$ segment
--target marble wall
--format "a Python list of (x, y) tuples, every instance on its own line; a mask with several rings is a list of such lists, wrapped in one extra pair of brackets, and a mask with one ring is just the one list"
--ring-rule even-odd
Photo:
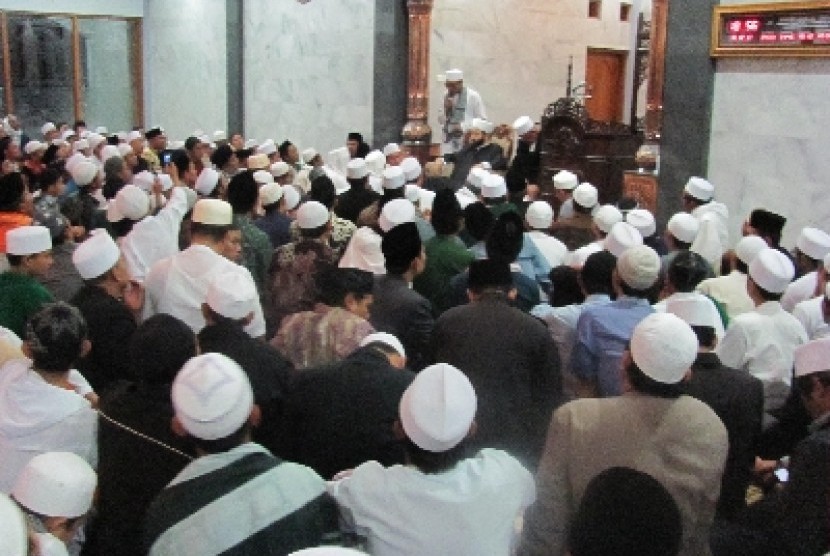
[(144, 66), (145, 122), (147, 126), (162, 125), (172, 139), (184, 139), (198, 128), (210, 133), (217, 129), (227, 130), (227, 90), (225, 0), (145, 0), (144, 21)]
[(782, 243), (792, 248), (802, 226), (814, 225), (830, 232), (830, 205), (827, 201), (827, 185), (830, 180), (830, 159), (827, 155), (827, 131), (830, 127), (830, 111), (827, 107), (827, 93), (830, 89), (830, 58), (802, 59), (768, 59), (738, 58), (717, 61), (714, 88), (708, 178), (716, 184), (718, 199), (730, 206), (732, 239), (738, 238), (741, 222), (753, 208), (763, 207), (781, 214), (788, 219)]
[(244, 37), (245, 135), (261, 141), (271, 137), (278, 143), (288, 137), (301, 148), (313, 147), (322, 152), (344, 145), (348, 131), (361, 131), (368, 142), (372, 144), (375, 5), (373, 1), (365, 0), (314, 1), (304, 4), (293, 1), (247, 0), (244, 5)]
[[(433, 129), (433, 142), (440, 141), (440, 128), (437, 119), (442, 108), (443, 84), (438, 78), (447, 69), (458, 67), (465, 71), (465, 83), (481, 93), (489, 119), (497, 123), (512, 123), (516, 117), (525, 114), (538, 119), (548, 103), (566, 94), (568, 57), (573, 56), (573, 84), (584, 80), (587, 47), (597, 47), (629, 50), (633, 42), (632, 32), (636, 31), (636, 9), (632, 9), (631, 22), (620, 22), (620, 0), (603, 0), (600, 18), (588, 18), (587, 1), (513, 0), (436, 0), (433, 10), (430, 61), (430, 74), (434, 76), (430, 86), (430, 125)], [(627, 107), (623, 112), (627, 119), (629, 111)]]

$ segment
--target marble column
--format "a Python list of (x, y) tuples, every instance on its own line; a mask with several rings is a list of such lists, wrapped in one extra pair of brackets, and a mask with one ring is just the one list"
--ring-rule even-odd
[(432, 131), (427, 122), (429, 105), (428, 74), (429, 76), (430, 29), (433, 0), (407, 0), (409, 27), (409, 46), (407, 104), (407, 114), (408, 120), (402, 131), (403, 142), (414, 156), (418, 157), (423, 164), (429, 157)]

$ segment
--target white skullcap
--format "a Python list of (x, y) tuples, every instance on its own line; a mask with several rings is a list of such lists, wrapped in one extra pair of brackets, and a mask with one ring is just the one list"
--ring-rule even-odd
[(259, 154), (264, 154), (268, 156), (276, 152), (277, 152), (277, 147), (272, 139), (267, 139), (263, 144), (258, 147), (256, 152)]
[(566, 190), (574, 190), (578, 185), (578, 177), (573, 173), (567, 170), (561, 170), (554, 175), (552, 179), (555, 189)]
[(244, 273), (241, 268), (229, 271), (215, 277), (208, 287), (206, 298), (206, 303), (211, 309), (221, 316), (234, 320), (242, 319), (255, 312), (259, 301), (257, 290), (249, 274)]
[(76, 140), (73, 144), (73, 150), (76, 152), (91, 148), (90, 147), (89, 142), (85, 139), (78, 139), (80, 140)]
[(0, 493), (0, 553), (9, 556), (25, 556), (29, 555), (28, 530), (25, 518), (19, 508), (6, 494)]
[(287, 162), (282, 161), (278, 161), (270, 166), (270, 171), (273, 177), (278, 178), (286, 174), (290, 171), (290, 167)]
[(694, 295), (694, 296), (675, 298), (670, 297), (666, 301), (666, 312), (676, 315), (691, 326), (703, 326), (717, 328), (717, 324), (714, 319), (719, 317), (717, 311), (713, 309), (713, 302), (703, 295)]
[(369, 172), (376, 175), (381, 175), (386, 164), (386, 156), (380, 150), (374, 150), (366, 155), (365, 160)]
[(299, 205), (301, 198), (300, 193), (295, 186), (289, 184), (283, 186), (283, 196), (285, 200), (285, 209), (289, 211), (295, 209)]
[(735, 252), (738, 259), (748, 266), (754, 259), (760, 251), (768, 247), (767, 243), (760, 236), (754, 235), (749, 235), (741, 238), (736, 245)]
[(458, 445), (468, 434), (476, 413), (477, 401), (475, 390), (467, 377), (457, 367), (444, 363), (438, 363), (420, 371), (404, 392), (399, 405), (400, 421), (407, 436), (417, 447), (430, 452), (444, 452)]
[(469, 125), (469, 129), (476, 129), (486, 133), (487, 125), (487, 120), (480, 118), (473, 118)]
[(602, 206), (593, 214), (593, 222), (601, 231), (607, 234), (616, 223), (623, 221), (623, 214), (613, 205), (607, 204)]
[(36, 456), (29, 461), (18, 476), (11, 493), (14, 498), (20, 505), (33, 512), (44, 516), (74, 518), (85, 515), (91, 508), (97, 481), (97, 474), (84, 459), (73, 453), (67, 452), (47, 452)]
[(795, 376), (799, 377), (830, 370), (830, 337), (813, 340), (795, 348), (794, 355)]
[(528, 224), (532, 229), (543, 230), (549, 229), (553, 220), (553, 210), (549, 203), (545, 201), (533, 201), (528, 207), (525, 216)]
[(405, 184), (406, 180), (403, 170), (398, 166), (392, 166), (383, 170), (383, 189), (399, 189)]
[(346, 177), (349, 179), (361, 179), (368, 175), (369, 171), (366, 160), (359, 158), (353, 158), (347, 163), (346, 170)]
[(60, 138), (56, 138), (51, 141), (51, 145), (58, 147), (63, 147), (61, 146), (69, 145), (70, 144)]
[(107, 135), (108, 133), (108, 128), (105, 126), (97, 126), (95, 129), (95, 133), (103, 135)]
[(80, 187), (86, 186), (92, 183), (98, 173), (98, 166), (86, 159), (85, 160), (81, 160), (74, 164), (70, 172), (71, 175), (76, 184)]
[(120, 189), (116, 195), (115, 199), (109, 203), (107, 217), (110, 222), (117, 222), (125, 218), (135, 221), (138, 221), (145, 217), (150, 211), (150, 201), (149, 197), (145, 191), (133, 184), (127, 184)]
[(94, 149), (106, 141), (105, 137), (97, 133), (92, 133), (88, 136), (87, 141), (91, 149)]
[[(495, 129), (495, 124), (492, 122), (488, 120), (484, 120), (483, 126), (484, 126), (482, 130), (485, 134), (489, 134), (488, 135), (493, 133)], [(483, 164), (481, 165), (489, 165), (490, 163), (486, 161), (481, 163)]]
[(259, 192), (261, 203), (264, 206), (268, 206), (277, 202), (283, 197), (283, 189), (281, 185), (271, 182), (273, 183), (268, 183), (260, 187)]
[(114, 145), (105, 145), (102, 150), (100, 156), (102, 163), (105, 163), (108, 159), (112, 158), (117, 157), (121, 158), (122, 156), (118, 147)]
[(696, 359), (699, 345), (698, 338), (689, 325), (675, 314), (659, 312), (651, 314), (642, 320), (634, 329), (631, 339), (631, 355), (638, 368), (651, 379), (664, 384), (677, 384), (683, 379)]
[(392, 334), (384, 332), (375, 332), (363, 338), (360, 342), (360, 347), (364, 347), (372, 343), (378, 342), (387, 345), (393, 349), (402, 357), (406, 357), (406, 355), (404, 347), (398, 338)]
[(153, 191), (152, 190), (156, 177), (153, 173), (145, 170), (138, 173), (133, 176), (133, 184), (147, 192)]
[(126, 139), (128, 143), (133, 141), (140, 140), (144, 141), (144, 136), (137, 130), (133, 130), (128, 133)]
[(218, 353), (207, 353), (190, 359), (177, 374), (172, 387), (171, 396), (176, 417), (186, 430), (195, 437), (206, 440), (214, 440), (224, 438), (238, 431), (249, 418), (253, 405), (253, 392), (247, 376), (238, 364), (226, 356)]
[(532, 130), (534, 123), (532, 119), (528, 116), (521, 116), (514, 121), (513, 126), (514, 130), (516, 131), (517, 135), (521, 136), (527, 133)]
[(130, 154), (133, 153), (133, 150), (128, 144), (124, 143), (119, 143), (119, 145), (117, 145), (118, 152), (120, 156), (125, 157)]
[(197, 178), (194, 187), (197, 192), (203, 196), (207, 196), (211, 194), (217, 186), (220, 178), (220, 173), (215, 169), (208, 167), (204, 167)]
[(299, 207), (296, 218), (298, 226), (302, 229), (313, 229), (318, 228), (329, 222), (331, 217), (327, 208), (321, 203), (317, 201), (307, 201)]
[(103, 230), (94, 230), (90, 237), (77, 246), (72, 255), (72, 262), (82, 279), (90, 280), (100, 277), (116, 265), (121, 255), (119, 247), (108, 233)]
[(330, 178), (333, 183), (335, 187), (335, 194), (338, 196), (350, 190), (351, 186), (346, 177), (334, 171), (328, 172), (329, 168), (326, 168), (328, 177)]
[(255, 154), (248, 157), (247, 162), (247, 166), (249, 170), (258, 170), (265, 169), (269, 167), (270, 162), (267, 155), (263, 154)]
[(213, 134), (213, 139), (216, 141), (223, 141), (227, 139), (227, 137), (225, 131), (221, 130), (215, 130)]
[(378, 221), (378, 225), (384, 232), (388, 232), (396, 226), (401, 224), (415, 221), (416, 213), (414, 205), (408, 199), (395, 199), (386, 203), (381, 211)]
[(405, 179), (408, 181), (414, 181), (421, 175), (422, 169), (421, 165), (417, 158), (413, 157), (406, 157), (400, 162), (400, 167), (404, 173)]
[(467, 177), (467, 183), (479, 189), (483, 187), (485, 179), (490, 175), (487, 171), (480, 167), (476, 167), (471, 169)]
[(368, 182), (370, 186), (371, 190), (380, 195), (383, 195), (384, 191), (383, 186), (383, 179), (381, 175), (370, 174), (368, 178)]
[(450, 82), (455, 82), (463, 80), (463, 70), (457, 69), (450, 69), (445, 72), (445, 81)]
[(76, 136), (76, 134), (73, 130), (69, 129), (67, 130), (66, 130), (62, 133), (61, 137), (64, 141), (68, 141), (68, 139), (74, 136)]
[(292, 553), (287, 556), (365, 556), (365, 553), (354, 549), (337, 546), (321, 546), (317, 547), (304, 549)]
[(830, 252), (830, 235), (820, 229), (809, 227), (805, 227), (801, 232), (796, 243), (797, 248), (805, 255), (810, 258), (816, 260), (823, 260), (826, 255)]
[(46, 134), (57, 130), (55, 124), (51, 122), (46, 122), (48, 123), (43, 124), (41, 128), (41, 133), (42, 135), (46, 135)]
[(790, 259), (785, 255), (776, 249), (767, 247), (761, 250), (749, 265), (749, 276), (759, 287), (768, 292), (775, 294), (783, 293), (786, 288), (793, 279), (795, 271), (794, 267)]
[(45, 150), (48, 146), (47, 144), (36, 140), (33, 140), (26, 143), (24, 148), (24, 152), (28, 155), (30, 155), (36, 152), (41, 150)]
[(507, 189), (504, 177), (497, 174), (489, 174), (485, 180), (481, 188), (481, 195), (485, 198), (497, 198), (507, 196)]
[(422, 210), (431, 210), (433, 206), (436, 195), (437, 194), (433, 191), (421, 188), (419, 191), (420, 195), (419, 201), (419, 205)]
[(313, 148), (308, 148), (303, 150), (301, 154), (304, 163), (308, 164), (319, 154), (318, 151)]
[(583, 182), (573, 189), (573, 201), (582, 207), (588, 209), (594, 208), (598, 201), (598, 192), (595, 186), (587, 182)]
[(691, 177), (685, 186), (684, 193), (699, 200), (706, 202), (711, 200), (714, 195), (714, 185), (705, 179), (698, 177)]
[(233, 218), (231, 205), (225, 201), (218, 199), (200, 199), (195, 204), (191, 218), (192, 222), (208, 225), (228, 226), (232, 224)]
[(455, 195), (462, 209), (464, 209), (471, 204), (479, 201), (475, 194), (466, 187), (463, 187), (456, 191)]
[(625, 220), (640, 232), (641, 235), (645, 238), (652, 236), (656, 231), (656, 222), (654, 217), (650, 211), (638, 208), (630, 210), (626, 215)]
[(699, 221), (689, 213), (681, 212), (673, 215), (669, 220), (667, 224), (668, 231), (678, 240), (685, 243), (693, 243), (699, 231)]
[(66, 160), (65, 167), (66, 170), (71, 173), (74, 167), (79, 163), (83, 161), (88, 161), (90, 160), (81, 153), (74, 153)]
[(626, 250), (643, 244), (643, 238), (639, 231), (630, 224), (621, 221), (614, 224), (605, 239), (604, 248), (616, 257), (620, 257)]
[(421, 193), (422, 189), (417, 185), (413, 183), (409, 183), (405, 185), (404, 197), (406, 199), (414, 204), (419, 202), (421, 198)]
[(162, 173), (157, 175), (157, 179), (159, 180), (163, 192), (170, 190), (173, 186), (172, 178), (167, 174)]
[(47, 227), (34, 225), (36, 226), (23, 226), (12, 229), (6, 232), (6, 253), (10, 255), (27, 256), (47, 251), (52, 249), (51, 235)]
[(264, 170), (258, 170), (253, 173), (254, 180), (257, 184), (262, 185), (270, 183), (274, 183), (274, 178), (272, 174), (268, 171)]
[(621, 280), (630, 287), (636, 290), (645, 290), (654, 285), (658, 278), (661, 264), (660, 258), (652, 248), (644, 245), (639, 245), (624, 251), (617, 260), (616, 269)]
[(387, 157), (390, 155), (396, 154), (401, 152), (400, 146), (396, 143), (390, 143), (384, 146), (382, 154)]

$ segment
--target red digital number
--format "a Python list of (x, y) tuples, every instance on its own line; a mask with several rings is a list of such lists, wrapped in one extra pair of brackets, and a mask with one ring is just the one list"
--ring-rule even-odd
[(747, 32), (755, 32), (759, 31), (760, 27), (760, 20), (756, 19), (749, 19), (744, 22)]
[(728, 29), (730, 33), (740, 33), (743, 29), (743, 21), (735, 19), (737, 20), (732, 20), (728, 22)]

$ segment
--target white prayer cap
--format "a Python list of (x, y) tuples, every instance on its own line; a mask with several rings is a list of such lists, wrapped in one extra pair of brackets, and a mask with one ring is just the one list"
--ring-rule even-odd
[(689, 213), (681, 212), (673, 215), (669, 220), (667, 224), (668, 231), (678, 240), (685, 243), (692, 243), (697, 235), (699, 228), (699, 221)]
[(618, 258), (616, 266), (617, 273), (622, 281), (630, 287), (636, 290), (645, 290), (654, 285), (658, 278), (661, 264), (660, 258), (652, 248), (644, 245), (638, 245), (625, 250)]
[(527, 133), (532, 130), (534, 123), (532, 119), (528, 116), (521, 116), (514, 121), (513, 126), (514, 129), (519, 136), (523, 135)]
[(443, 452), (451, 449), (460, 443), (467, 435), (474, 419), (477, 406), (476, 393), (468, 378), (457, 368), (444, 362), (429, 366), (420, 372), (405, 391), (399, 405), (400, 421), (407, 436), (417, 447), (430, 452)]
[(749, 235), (741, 238), (736, 245), (735, 252), (738, 259), (748, 266), (754, 259), (760, 251), (768, 247), (767, 243), (760, 236), (754, 235)]
[(253, 177), (256, 183), (262, 185), (269, 183), (273, 183), (274, 179), (273, 175), (269, 171), (263, 170), (258, 170), (253, 173)]
[(386, 156), (380, 150), (374, 150), (366, 155), (365, 160), (368, 169), (370, 173), (378, 175), (382, 174), (384, 168), (386, 163)]
[(107, 145), (103, 147), (100, 155), (102, 162), (105, 162), (111, 158), (116, 157), (122, 157), (118, 147), (114, 145)]
[(384, 191), (383, 188), (383, 179), (381, 175), (370, 174), (368, 179), (370, 187), (375, 193), (382, 195)]
[(445, 72), (445, 81), (450, 82), (455, 82), (463, 80), (463, 71), (459, 69), (450, 69)]
[(277, 147), (272, 139), (268, 139), (261, 145), (257, 149), (257, 154), (264, 154), (268, 156), (276, 152), (277, 151)]
[(232, 208), (230, 204), (219, 199), (200, 199), (195, 204), (192, 215), (192, 222), (208, 225), (229, 226), (233, 220)]
[(481, 189), (487, 176), (489, 176), (489, 172), (480, 167), (476, 167), (471, 169), (467, 177), (467, 183), (479, 189)]
[(133, 151), (133, 150), (128, 144), (124, 143), (119, 143), (118, 147), (117, 145), (118, 152), (120, 156), (124, 157), (134, 152)]
[(533, 201), (528, 207), (525, 216), (528, 224), (532, 229), (543, 230), (549, 229), (553, 220), (553, 210), (549, 203), (545, 201)]
[(332, 171), (329, 176), (333, 183), (335, 187), (335, 194), (339, 196), (340, 195), (350, 190), (351, 186), (346, 177), (336, 172)]
[(330, 220), (331, 216), (327, 208), (321, 203), (317, 201), (307, 201), (300, 206), (297, 213), (297, 224), (302, 229), (314, 229), (324, 225)]
[(717, 324), (714, 319), (717, 318), (718, 313), (713, 308), (713, 303), (706, 297), (702, 295), (695, 295), (693, 296), (667, 299), (666, 304), (666, 312), (674, 314), (691, 326), (703, 326), (716, 328)]
[(573, 189), (573, 201), (582, 207), (588, 209), (593, 208), (598, 203), (598, 192), (595, 186), (587, 182), (583, 182)]
[(346, 177), (349, 179), (360, 179), (365, 177), (369, 172), (366, 160), (362, 158), (353, 158), (347, 163), (346, 170)]
[(223, 141), (227, 139), (227, 137), (225, 131), (221, 130), (217, 130), (213, 132), (213, 137), (214, 141)]
[(36, 140), (33, 140), (26, 143), (24, 148), (24, 152), (28, 155), (30, 155), (36, 152), (41, 150), (45, 150), (48, 146), (47, 144)]
[(708, 201), (712, 199), (714, 195), (714, 185), (705, 179), (698, 177), (691, 177), (686, 184), (684, 189), (684, 193), (701, 201)]
[(58, 147), (60, 147), (68, 144), (67, 142), (60, 138), (56, 138), (51, 141), (51, 145)]
[(79, 163), (83, 161), (89, 161), (89, 159), (79, 152), (75, 152), (68, 158), (65, 164), (65, 168), (70, 174), (75, 166)]
[(431, 212), (433, 206), (436, 195), (437, 194), (433, 191), (421, 188), (419, 191), (420, 194), (419, 203), (421, 210), (430, 210)]
[(40, 130), (42, 135), (47, 135), (45, 134), (58, 130), (53, 122), (47, 122), (42, 125), (41, 130)]
[(247, 165), (248, 169), (253, 170), (258, 170), (265, 169), (269, 167), (270, 162), (267, 155), (263, 154), (255, 154), (247, 158)]
[(67, 129), (62, 133), (61, 137), (64, 141), (68, 141), (69, 139), (70, 138), (77, 135), (73, 130), (69, 129)]
[(120, 131), (116, 133), (116, 137), (118, 138), (119, 142), (126, 142), (127, 140), (128, 135), (126, 131)]
[(90, 148), (89, 142), (85, 139), (79, 139), (73, 143), (73, 150), (77, 152), (78, 151), (84, 150)]
[(593, 214), (593, 222), (601, 231), (607, 234), (616, 223), (623, 221), (623, 214), (613, 205), (607, 204), (602, 206)]
[(414, 204), (419, 202), (421, 198), (421, 193), (422, 189), (414, 183), (409, 183), (405, 185), (405, 191), (404, 196), (406, 199)]
[(116, 265), (121, 255), (119, 247), (108, 233), (103, 230), (94, 230), (88, 239), (77, 246), (72, 255), (72, 262), (81, 277), (85, 280), (95, 279), (104, 274)]
[(468, 205), (479, 201), (475, 194), (466, 187), (463, 187), (456, 191), (455, 195), (463, 211)]
[(70, 171), (72, 177), (76, 184), (80, 187), (86, 186), (93, 182), (98, 172), (98, 167), (92, 162), (88, 160), (81, 160), (74, 165)]
[(799, 377), (830, 370), (830, 337), (825, 337), (805, 343), (799, 346), (795, 349), (794, 356), (795, 376)]
[(404, 347), (398, 338), (392, 334), (384, 332), (375, 332), (363, 338), (360, 342), (360, 347), (364, 347), (374, 342), (382, 343), (392, 348), (402, 357), (406, 357), (406, 355)]
[(11, 255), (25, 256), (37, 254), (52, 249), (51, 235), (47, 227), (35, 225), (36, 226), (23, 226), (12, 229), (6, 232), (6, 254)]
[(321, 546), (317, 547), (304, 549), (292, 553), (287, 556), (365, 556), (365, 553), (354, 549), (337, 546)]
[(259, 192), (261, 203), (263, 206), (267, 206), (277, 202), (283, 197), (283, 189), (281, 185), (274, 183), (268, 183), (260, 187)]
[(245, 274), (243, 269), (239, 268), (221, 274), (215, 277), (208, 287), (206, 298), (207, 305), (218, 314), (224, 317), (235, 320), (242, 319), (255, 312), (259, 299), (256, 288), (249, 275)]
[(220, 178), (220, 173), (212, 168), (204, 167), (197, 178), (194, 188), (197, 192), (203, 196), (208, 196), (215, 190)]
[(638, 208), (630, 210), (626, 215), (625, 220), (640, 232), (641, 235), (645, 238), (649, 237), (656, 232), (656, 222), (654, 217), (650, 211)]
[(390, 143), (384, 146), (382, 154), (387, 157), (394, 154), (401, 152), (400, 146), (396, 143)]
[(388, 232), (396, 226), (405, 223), (415, 221), (416, 213), (414, 205), (408, 199), (393, 199), (385, 204), (378, 219), (378, 225), (384, 232)]
[(802, 228), (796, 244), (798, 250), (808, 257), (815, 260), (823, 260), (826, 255), (830, 252), (830, 235), (819, 229), (810, 227)]
[(481, 188), (481, 195), (485, 198), (497, 198), (507, 196), (507, 189), (504, 177), (497, 174), (489, 174), (485, 180)]
[(91, 149), (97, 148), (98, 146), (106, 141), (105, 137), (97, 133), (90, 133), (87, 139), (86, 139)]
[(790, 259), (785, 255), (776, 249), (767, 247), (761, 250), (749, 265), (749, 275), (755, 284), (764, 290), (771, 293), (776, 294), (782, 293), (793, 279), (795, 271), (794, 267)]
[(167, 174), (162, 173), (157, 175), (157, 177), (161, 185), (162, 191), (165, 192), (171, 189), (173, 186), (172, 178)]
[(253, 139), (248, 139), (244, 144), (244, 148), (248, 149), (252, 149), (256, 147), (257, 145), (257, 140), (252, 138)]
[(621, 221), (614, 224), (605, 239), (604, 248), (616, 257), (620, 257), (626, 250), (643, 244), (643, 238), (639, 231), (630, 224)]
[(20, 505), (33, 512), (44, 516), (74, 518), (85, 515), (91, 507), (97, 482), (97, 475), (90, 465), (78, 455), (68, 452), (46, 452), (36, 456), (29, 461), (18, 476), (11, 493), (14, 498)]
[(300, 202), (301, 196), (297, 188), (290, 184), (283, 186), (283, 195), (285, 199), (285, 209), (289, 211), (295, 209)]
[(414, 181), (421, 175), (422, 169), (421, 165), (417, 158), (413, 157), (406, 157), (401, 161), (400, 166), (404, 173), (405, 179), (408, 181)]
[(561, 170), (554, 175), (552, 179), (555, 189), (566, 190), (574, 190), (578, 185), (578, 177), (573, 173), (567, 170)]
[(29, 554), (28, 545), (28, 530), (25, 518), (19, 508), (6, 494), (0, 493), (0, 553), (9, 556), (26, 556)]
[(303, 150), (301, 154), (303, 162), (306, 164), (310, 164), (313, 159), (319, 154), (318, 151), (313, 148), (308, 148)]
[(405, 184), (406, 180), (403, 170), (398, 166), (392, 166), (383, 170), (383, 189), (399, 189)]
[(138, 140), (144, 140), (144, 137), (139, 130), (133, 130), (128, 133), (126, 138), (127, 142), (132, 142)]
[(664, 384), (677, 384), (683, 379), (696, 359), (699, 345), (697, 337), (689, 325), (676, 315), (658, 311), (646, 317), (634, 328), (631, 339), (631, 354), (635, 364), (647, 377)]
[(143, 190), (148, 192), (152, 190), (155, 180), (155, 175), (150, 172), (145, 170), (134, 175), (133, 178), (133, 184), (137, 186)]
[[(485, 120), (483, 126), (484, 124), (483, 132), (488, 135), (493, 133), (495, 129), (495, 124), (489, 120)], [(482, 165), (488, 165), (491, 163), (484, 161), (486, 162), (482, 162)]]
[(126, 218), (134, 221), (138, 221), (145, 217), (149, 212), (150, 208), (150, 201), (149, 197), (145, 191), (133, 184), (127, 184), (120, 189), (116, 195), (115, 199), (109, 203), (107, 217), (112, 222), (116, 222)]
[(206, 440), (214, 440), (224, 438), (238, 431), (249, 418), (253, 405), (253, 392), (247, 376), (238, 364), (226, 356), (218, 353), (207, 353), (190, 359), (177, 374), (172, 387), (171, 396), (176, 417), (186, 430), (195, 437)]
[(290, 167), (287, 162), (282, 161), (278, 161), (270, 166), (270, 171), (273, 177), (277, 178), (285, 175), (290, 171)]
[(486, 133), (487, 123), (486, 119), (478, 118), (473, 118), (469, 126), (469, 129), (476, 129)]
[(103, 126), (99, 126), (95, 128), (95, 133), (102, 135), (107, 135), (108, 131), (107, 127)]

